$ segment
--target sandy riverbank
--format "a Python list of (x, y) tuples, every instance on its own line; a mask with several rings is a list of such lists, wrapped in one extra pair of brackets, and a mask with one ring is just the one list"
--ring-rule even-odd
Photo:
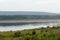
[(27, 22), (25, 23), (32, 22), (60, 22), (60, 19), (37, 19), (39, 20), (35, 19), (37, 20), (0, 20), (0, 23), (24, 23)]

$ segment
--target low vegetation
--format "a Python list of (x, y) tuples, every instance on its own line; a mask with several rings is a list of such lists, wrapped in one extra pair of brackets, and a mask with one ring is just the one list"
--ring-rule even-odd
[(49, 26), (46, 28), (42, 28), (44, 27), (40, 28), (28, 30), (18, 31), (12, 31), (4, 32), (0, 32), (0, 40), (60, 40), (60, 26), (54, 27), (56, 26), (50, 27)]

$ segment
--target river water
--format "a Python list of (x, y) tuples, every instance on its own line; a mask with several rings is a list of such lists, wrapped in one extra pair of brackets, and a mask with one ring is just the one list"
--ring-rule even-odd
[(10, 30), (14, 31), (21, 30), (31, 29), (44, 27), (50, 26), (51, 28), (54, 24), (55, 26), (60, 25), (60, 22), (40, 22), (38, 23), (0, 23), (0, 31), (12, 31)]

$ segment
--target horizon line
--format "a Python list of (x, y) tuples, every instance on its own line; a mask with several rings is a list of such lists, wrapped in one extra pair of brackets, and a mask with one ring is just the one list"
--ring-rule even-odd
[[(40, 11), (0, 11), (1, 12), (40, 12), (51, 13), (55, 13), (56, 15), (56, 12), (52, 12)], [(59, 13), (58, 12), (58, 14), (59, 14)]]

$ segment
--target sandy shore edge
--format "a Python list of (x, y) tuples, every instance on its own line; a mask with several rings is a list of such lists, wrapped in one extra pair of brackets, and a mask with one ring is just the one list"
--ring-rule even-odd
[(60, 22), (60, 19), (36, 19), (34, 20), (0, 20), (0, 23), (24, 23), (27, 22), (25, 23), (34, 22)]

